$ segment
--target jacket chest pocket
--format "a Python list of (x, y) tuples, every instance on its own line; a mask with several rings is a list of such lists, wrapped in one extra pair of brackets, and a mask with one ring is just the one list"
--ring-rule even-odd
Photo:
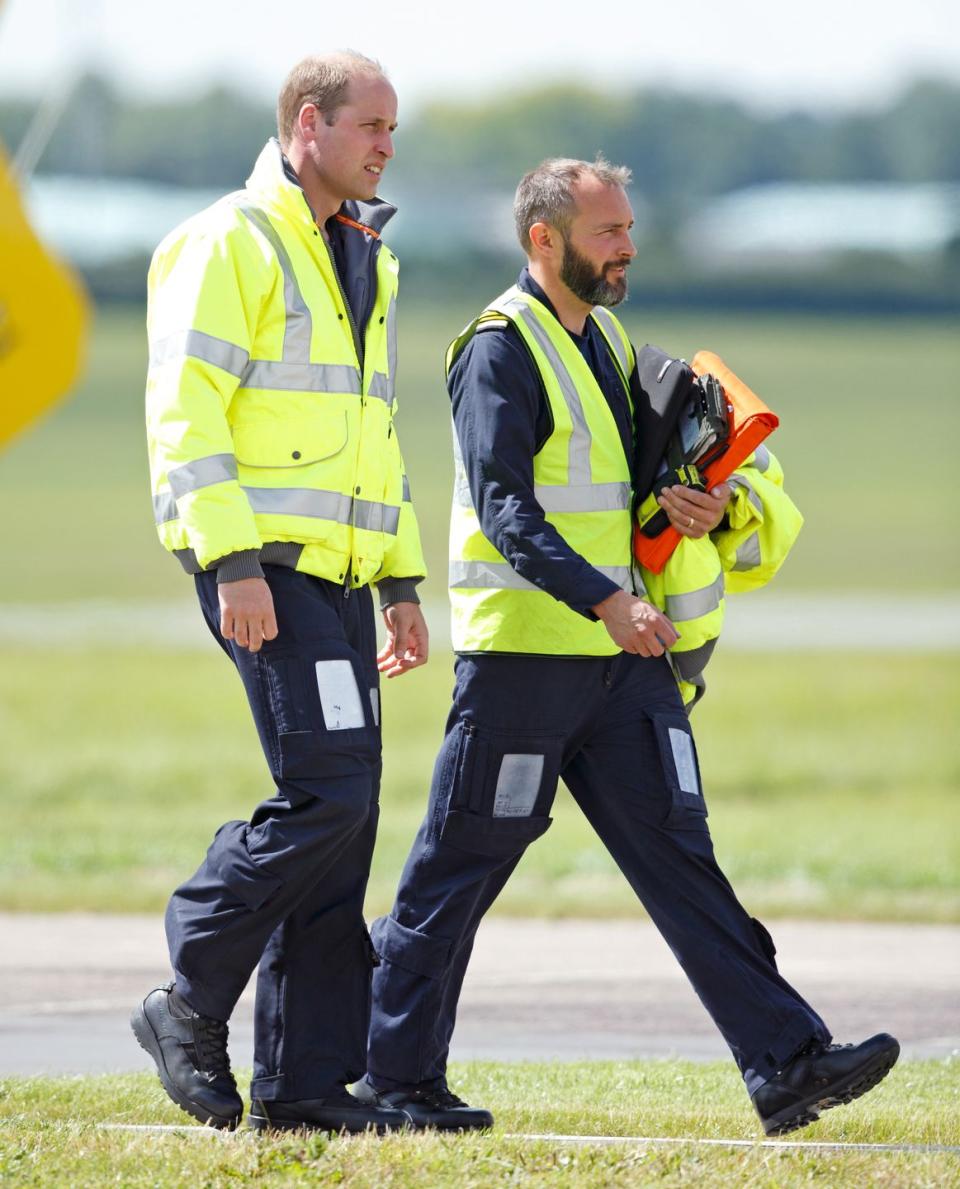
[(234, 425), (232, 430), (236, 457), (239, 465), (251, 469), (283, 470), (308, 467), (331, 460), (345, 453), (349, 431), (347, 410), (343, 408), (317, 411), (311, 415), (279, 419), (265, 419)]

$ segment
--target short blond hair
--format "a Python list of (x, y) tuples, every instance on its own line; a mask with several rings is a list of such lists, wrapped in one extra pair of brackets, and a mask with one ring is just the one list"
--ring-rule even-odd
[(517, 234), (524, 251), (529, 255), (532, 248), (529, 231), (538, 222), (548, 223), (565, 235), (576, 212), (574, 186), (584, 176), (592, 177), (603, 185), (627, 188), (633, 175), (628, 167), (612, 164), (599, 154), (594, 162), (565, 158), (547, 159), (521, 179), (514, 199), (514, 215)]
[(277, 127), (281, 146), (287, 147), (293, 138), (296, 120), (304, 103), (313, 103), (322, 114), (327, 124), (335, 123), (337, 110), (347, 102), (349, 86), (352, 80), (360, 76), (386, 79), (386, 74), (378, 62), (350, 49), (323, 55), (310, 55), (292, 67), (280, 90), (277, 107)]

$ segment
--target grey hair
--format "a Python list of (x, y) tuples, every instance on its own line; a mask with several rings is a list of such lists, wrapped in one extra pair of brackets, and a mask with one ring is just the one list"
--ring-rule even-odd
[(386, 78), (386, 73), (380, 63), (353, 50), (341, 50), (329, 54), (308, 56), (294, 66), (283, 83), (278, 99), (277, 112), (278, 135), (281, 146), (286, 147), (292, 140), (295, 123), (303, 104), (309, 102), (315, 104), (327, 124), (335, 123), (337, 110), (347, 102), (349, 86), (352, 80), (359, 77)]
[(516, 230), (521, 246), (528, 255), (531, 251), (530, 228), (537, 222), (548, 223), (565, 235), (576, 212), (574, 186), (584, 176), (593, 177), (603, 185), (627, 188), (632, 178), (631, 170), (625, 166), (611, 164), (599, 153), (594, 162), (565, 158), (547, 159), (521, 179), (514, 200), (514, 215)]

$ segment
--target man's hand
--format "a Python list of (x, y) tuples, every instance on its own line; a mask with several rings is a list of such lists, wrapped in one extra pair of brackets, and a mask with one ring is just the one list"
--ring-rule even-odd
[(624, 591), (618, 591), (592, 608), (604, 625), (612, 640), (625, 652), (638, 654), (645, 657), (659, 657), (678, 640), (679, 636), (669, 619), (649, 603)]
[(429, 637), (427, 626), (419, 605), (411, 602), (398, 602), (390, 605), (382, 612), (387, 631), (387, 639), (377, 658), (377, 665), (380, 672), (390, 679), (425, 663), (428, 659)]
[(731, 494), (731, 487), (726, 483), (720, 483), (708, 492), (701, 492), (682, 485), (664, 488), (657, 501), (666, 512), (673, 528), (682, 535), (696, 539), (700, 538), (716, 529), (723, 517)]
[(273, 640), (279, 635), (271, 591), (264, 578), (246, 578), (231, 582), (221, 583), (218, 588), (221, 617), (220, 632), (225, 639), (232, 639), (240, 646), (255, 652), (259, 651), (264, 640)]

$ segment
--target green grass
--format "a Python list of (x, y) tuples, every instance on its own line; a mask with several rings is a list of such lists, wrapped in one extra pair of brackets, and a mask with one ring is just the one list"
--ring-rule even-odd
[[(776, 1189), (810, 1186), (883, 1186), (887, 1189), (942, 1189), (960, 1183), (960, 1159), (955, 1152), (798, 1150), (788, 1148), (634, 1144), (585, 1146), (519, 1138), (525, 1134), (607, 1135), (757, 1140), (763, 1136), (733, 1065), (666, 1061), (546, 1065), (473, 1063), (452, 1069), (452, 1084), (469, 1100), (491, 1107), (498, 1122), (492, 1134), (462, 1136), (429, 1134), (346, 1138), (304, 1134), (259, 1138), (243, 1130), (233, 1135), (199, 1133), (166, 1098), (152, 1074), (62, 1079), (7, 1079), (0, 1084), (0, 1184), (15, 1186), (210, 1186), (314, 1184), (366, 1187), (531, 1185), (610, 1186), (753, 1186)], [(876, 1090), (860, 1101), (826, 1113), (820, 1121), (789, 1139), (818, 1142), (953, 1145), (960, 1135), (960, 1102), (955, 1061), (902, 1062)], [(185, 1124), (180, 1132), (146, 1133), (101, 1129), (102, 1122), (134, 1124)]]
[[(70, 649), (15, 643), (21, 609), (99, 600), (131, 607), (192, 599), (190, 583), (155, 541), (149, 498), (142, 416), (145, 347), (142, 312), (106, 310), (97, 315), (87, 376), (74, 398), (0, 456), (0, 501), (4, 505), (3, 662), (0, 666), (0, 805), (5, 829), (0, 861), (0, 907), (156, 910), (176, 882), (195, 867), (213, 830), (227, 818), (242, 817), (269, 791), (239, 683), (215, 648), (198, 655), (165, 651), (168, 642), (146, 627), (139, 649), (84, 646), (82, 613)], [(960, 920), (956, 750), (950, 741), (960, 699), (956, 666), (937, 656), (737, 655), (721, 647), (711, 667), (710, 694), (695, 719), (718, 854), (745, 901), (756, 912), (897, 919)], [(957, 436), (960, 413), (949, 384), (960, 363), (954, 326), (934, 319), (864, 320), (729, 316), (651, 316), (626, 309), (625, 318), (637, 344), (651, 340), (689, 357), (699, 345), (717, 349), (781, 414), (784, 426), (773, 441), (808, 524), (776, 587), (784, 592), (854, 589), (911, 596), (957, 589), (960, 555), (942, 465), (930, 445)], [(401, 432), (433, 577), (423, 592), (433, 605), (443, 603), (450, 473), (448, 406), (441, 375), (442, 348), (472, 311), (410, 306), (401, 313)], [(449, 659), (438, 653), (432, 665), (385, 690), (387, 768), (381, 832), (369, 898), (370, 913), (385, 909), (420, 817), (452, 685)], [(505, 912), (614, 915), (637, 912), (631, 893), (562, 791), (553, 828), (526, 856), (498, 907)]]
[[(718, 856), (748, 907), (759, 914), (960, 921), (960, 834), (956, 796), (958, 761), (950, 727), (960, 703), (960, 674), (933, 656), (726, 655), (721, 647), (712, 666), (710, 692), (694, 719)], [(191, 654), (102, 649), (59, 652), (9, 648), (0, 673), (0, 807), (5, 842), (0, 852), (0, 908), (26, 910), (158, 911), (174, 885), (196, 867), (216, 827), (229, 818), (246, 817), (269, 791), (266, 771), (237, 676), (211, 640), (209, 651)], [(386, 769), (380, 831), (368, 901), (370, 916), (389, 908), (403, 861), (421, 818), (452, 685), (450, 658), (440, 654), (425, 668), (383, 684)], [(634, 896), (566, 793), (560, 790), (550, 832), (529, 849), (496, 909), (526, 915), (628, 916), (639, 912)]]
[[(770, 443), (787, 468), (788, 487), (807, 518), (806, 528), (778, 585), (783, 589), (865, 588), (888, 592), (893, 582), (904, 593), (954, 590), (960, 578), (960, 551), (947, 545), (956, 540), (943, 464), (935, 444), (960, 437), (960, 412), (950, 382), (960, 369), (960, 348), (952, 322), (932, 319), (855, 320), (770, 316), (650, 316), (627, 307), (623, 316), (637, 344), (651, 340), (689, 358), (699, 346), (717, 350), (781, 415), (783, 424)], [(98, 315), (91, 343), (89, 371), (74, 398), (0, 456), (0, 504), (19, 513), (4, 519), (4, 550), (13, 563), (5, 568), (2, 602), (25, 603), (95, 598), (148, 599), (175, 597), (183, 591), (183, 577), (155, 542), (148, 488), (142, 405), (146, 349), (141, 312), (106, 310)], [(451, 470), (449, 412), (441, 371), (444, 348), (473, 310), (402, 306), (399, 430), (422, 525), (435, 598), (443, 595)]]

